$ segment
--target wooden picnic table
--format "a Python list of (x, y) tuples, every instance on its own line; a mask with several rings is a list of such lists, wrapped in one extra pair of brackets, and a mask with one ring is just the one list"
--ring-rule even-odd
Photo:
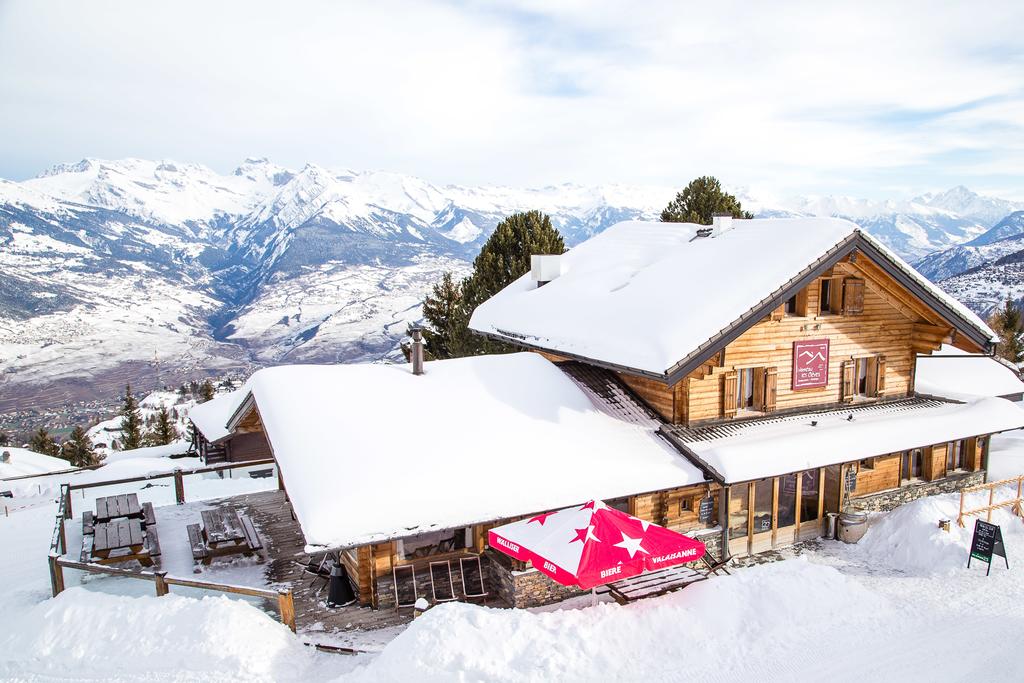
[(202, 529), (196, 524), (187, 527), (194, 559), (208, 563), (216, 556), (239, 554), (250, 554), (262, 548), (262, 544), (254, 526), (247, 516), (239, 514), (236, 509), (230, 506), (225, 506), (214, 509), (201, 511)]
[(122, 517), (104, 522), (98, 522), (93, 525), (91, 536), (86, 536), (82, 555), (88, 555), (88, 560), (104, 564), (136, 560), (146, 566), (152, 566), (154, 557), (160, 554), (156, 531), (152, 526), (143, 529), (142, 519)]
[(127, 517), (132, 518), (143, 517), (143, 509), (139, 502), (138, 495), (134, 493), (96, 498), (95, 520), (99, 522), (106, 522), (112, 519)]

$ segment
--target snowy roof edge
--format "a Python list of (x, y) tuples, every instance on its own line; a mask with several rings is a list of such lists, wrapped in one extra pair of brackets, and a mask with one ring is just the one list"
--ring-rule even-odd
[(885, 245), (856, 225), (849, 235), (840, 241), (792, 278), (734, 320), (732, 324), (720, 330), (674, 365), (661, 372), (618, 364), (532, 343), (513, 332), (499, 329), (487, 330), (469, 327), (474, 333), (486, 338), (515, 344), (530, 349), (548, 352), (568, 358), (588, 362), (605, 368), (653, 378), (671, 384), (676, 383), (709, 359), (717, 350), (739, 337), (791, 295), (796, 293), (845, 256), (859, 249), (871, 254), (884, 270), (917, 296), (931, 300), (930, 305), (958, 330), (964, 332), (984, 349), (997, 340), (995, 333), (979, 318), (962, 304), (922, 276)]

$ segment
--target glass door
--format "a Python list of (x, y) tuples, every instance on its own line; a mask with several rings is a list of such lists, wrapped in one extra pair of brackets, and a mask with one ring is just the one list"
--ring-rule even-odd
[(795, 540), (797, 509), (797, 496), (799, 481), (799, 473), (791, 473), (779, 477), (776, 523), (776, 532), (774, 542), (774, 546), (791, 545)]
[(775, 478), (769, 478), (754, 482), (753, 487), (751, 553), (757, 553), (771, 548), (775, 505)]
[(812, 469), (800, 473), (799, 529), (798, 534), (798, 540), (803, 540), (820, 536), (822, 532), (822, 523), (820, 518), (821, 508), (821, 488), (822, 478), (820, 469)]
[(731, 555), (746, 555), (749, 551), (749, 500), (750, 484), (744, 483), (730, 487), (728, 499), (729, 551)]

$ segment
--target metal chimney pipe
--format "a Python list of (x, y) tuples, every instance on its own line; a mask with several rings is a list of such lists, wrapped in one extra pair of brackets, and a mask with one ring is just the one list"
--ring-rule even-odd
[(424, 363), (424, 344), (422, 334), (422, 328), (414, 327), (411, 331), (412, 340), (411, 353), (412, 371), (414, 375), (422, 375), (424, 371), (423, 369)]

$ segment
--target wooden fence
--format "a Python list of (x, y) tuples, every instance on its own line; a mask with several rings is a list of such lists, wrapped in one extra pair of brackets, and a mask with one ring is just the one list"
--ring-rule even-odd
[(111, 576), (150, 581), (155, 584), (155, 594), (159, 596), (168, 595), (171, 586), (179, 586), (261, 598), (276, 601), (281, 621), (295, 633), (296, 628), (294, 602), (292, 590), (275, 590), (209, 582), (167, 575), (167, 572), (126, 569), (89, 562), (74, 561), (63, 556), (68, 552), (65, 528), (65, 522), (72, 518), (71, 491), (96, 487), (173, 477), (175, 481), (176, 500), (178, 504), (184, 503), (183, 475), (194, 474), (273, 463), (273, 459), (228, 464), (185, 470), (178, 469), (168, 473), (81, 484), (62, 484), (48, 558), (52, 592), (54, 598), (64, 590), (64, 568)]
[[(1020, 517), (1024, 517), (1024, 511), (1022, 511), (1022, 490), (1024, 490), (1024, 475), (1016, 477), (977, 485), (960, 489), (960, 507), (957, 522), (960, 527), (965, 527), (964, 517), (986, 513), (986, 521), (991, 522), (991, 515), (994, 510), (1009, 507), (1012, 513)], [(965, 510), (966, 495), (986, 490), (989, 492), (988, 504), (982, 507)], [(1016, 497), (999, 501), (995, 501), (995, 492), (997, 488), (1016, 486)]]

